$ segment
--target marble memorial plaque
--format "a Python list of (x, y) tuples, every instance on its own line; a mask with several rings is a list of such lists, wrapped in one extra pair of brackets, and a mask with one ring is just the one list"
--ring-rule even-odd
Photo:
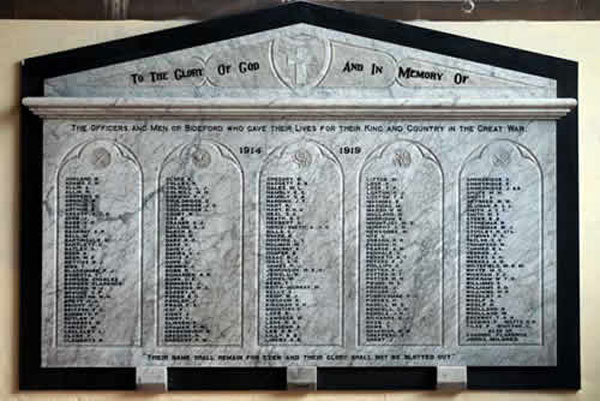
[(23, 100), (43, 121), (41, 364), (45, 367), (268, 367), (551, 366), (557, 365), (557, 120), (568, 114), (576, 100), (557, 97), (557, 80), (305, 23), (299, 23), (51, 77), (44, 80), (44, 96)]
[[(544, 306), (552, 303), (554, 243), (554, 203), (543, 201), (555, 197), (552, 161), (556, 153), (552, 135), (552, 122), (508, 121), (272, 120), (110, 120), (46, 121), (47, 155), (57, 154), (57, 165), (49, 164), (45, 176), (60, 178), (46, 181), (49, 211), (58, 211), (58, 228), (46, 230), (46, 242), (62, 244), (66, 225), (75, 206), (86, 224), (75, 228), (85, 240), (70, 243), (86, 261), (82, 266), (63, 262), (63, 246), (46, 248), (49, 255), (57, 254), (59, 263), (45, 274), (49, 284), (56, 282), (59, 291), (48, 291), (46, 303), (58, 306), (57, 326), (58, 344), (45, 348), (48, 366), (76, 361), (76, 366), (162, 364), (161, 355), (168, 355), (168, 366), (283, 366), (301, 364), (324, 366), (429, 365), (434, 354), (436, 364), (497, 363), (500, 352), (506, 364), (524, 363), (553, 364), (555, 310)], [(103, 311), (94, 326), (80, 326), (80, 336), (95, 341), (94, 327), (106, 335), (85, 354), (79, 349), (71, 351), (60, 334), (73, 325), (63, 318), (63, 308), (77, 309), (85, 317), (93, 307)], [(64, 275), (75, 269), (85, 284), (75, 288), (86, 297), (73, 299)], [(102, 141), (80, 141), (90, 133), (77, 133), (78, 127), (101, 130)], [(92, 202), (70, 207), (60, 202), (64, 192)], [(75, 164), (68, 170), (59, 163), (74, 153), (74, 148), (87, 169)], [(103, 286), (86, 268), (99, 259)], [(115, 215), (113, 224), (103, 226), (93, 220)], [(139, 318), (143, 323), (141, 340), (155, 345), (139, 347)], [(49, 229), (55, 226), (55, 213), (45, 215)], [(136, 153), (144, 179), (131, 153), (117, 153), (118, 148)], [(103, 157), (120, 170), (113, 177)], [(117, 352), (113, 345), (126, 346), (129, 353)], [(121, 154), (129, 155), (119, 168)], [(139, 312), (140, 296), (146, 312)], [(145, 273), (140, 281), (140, 263)]]

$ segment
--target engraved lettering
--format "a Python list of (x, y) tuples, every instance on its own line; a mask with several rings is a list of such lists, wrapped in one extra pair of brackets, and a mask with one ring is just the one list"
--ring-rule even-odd
[(409, 79), (414, 78), (429, 80), (440, 81), (442, 80), (444, 74), (440, 72), (432, 71), (419, 70), (409, 67), (405, 68), (401, 66), (398, 69), (398, 74), (399, 78)]

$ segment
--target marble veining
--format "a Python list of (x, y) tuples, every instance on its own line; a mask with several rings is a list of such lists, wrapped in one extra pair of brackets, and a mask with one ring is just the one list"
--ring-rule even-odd
[(167, 366), (254, 367), (283, 366), (549, 366), (556, 365), (556, 119), (568, 114), (577, 101), (557, 98), (555, 80), (304, 24), (295, 25), (48, 79), (44, 98), (26, 98), (23, 103), (44, 119), (42, 202), (42, 367)]
[[(549, 121), (508, 121), (298, 120), (208, 120), (203, 121), (125, 120), (46, 120), (44, 146), (44, 192), (50, 200), (65, 191), (65, 177), (98, 178), (105, 184), (99, 204), (132, 211), (126, 226), (120, 218), (104, 228), (121, 251), (104, 248), (106, 266), (105, 283), (109, 289), (99, 303), (116, 315), (99, 326), (116, 328), (97, 335), (107, 343), (73, 347), (56, 336), (63, 323), (55, 308), (66, 295), (54, 263), (43, 264), (43, 362), (45, 366), (304, 366), (419, 366), (469, 364), (555, 364), (555, 326), (556, 204), (554, 123)], [(65, 205), (49, 203), (44, 212), (44, 261), (64, 257), (63, 245)], [(85, 167), (61, 168), (62, 160), (71, 160), (72, 149), (78, 149)], [(465, 231), (468, 225), (480, 224), (478, 238)], [(474, 253), (485, 251), (485, 259), (472, 259)], [(117, 149), (127, 150), (128, 159), (123, 159)], [(111, 165), (119, 168), (119, 174), (110, 174)]]

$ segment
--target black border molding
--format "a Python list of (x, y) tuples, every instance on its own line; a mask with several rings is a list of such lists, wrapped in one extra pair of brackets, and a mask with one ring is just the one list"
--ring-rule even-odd
[[(320, 27), (558, 80), (558, 97), (577, 98), (577, 63), (570, 61), (376, 18), (363, 16), (336, 9), (300, 2), (219, 19), (28, 59), (22, 63), (21, 96), (44, 96), (43, 84), (45, 79), (210, 43), (299, 23), (306, 23)], [(578, 130), (578, 118), (576, 109), (557, 122), (557, 338), (557, 367), (468, 367), (468, 387), (474, 389), (580, 389), (579, 280)], [(25, 390), (80, 389), (135, 389), (135, 370), (131, 368), (41, 368), (41, 340), (42, 198), (42, 121), (23, 106), (21, 112), (20, 162), (21, 202), (20, 231), (20, 309), (19, 388)], [(284, 368), (169, 368), (168, 378), (170, 390), (200, 390), (285, 389), (286, 374)], [(435, 386), (435, 368), (319, 368), (318, 373), (318, 389), (430, 389)]]

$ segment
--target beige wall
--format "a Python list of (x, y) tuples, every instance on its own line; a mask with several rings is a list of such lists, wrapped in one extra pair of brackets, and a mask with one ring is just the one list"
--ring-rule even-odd
[[(437, 400), (450, 396), (427, 392), (326, 392), (313, 395), (292, 395), (274, 392), (260, 392), (178, 393), (156, 396), (145, 396), (132, 392), (18, 392), (18, 228), (18, 155), (19, 61), (29, 57), (174, 26), (182, 22), (106, 22), (0, 21), (0, 400), (129, 400), (147, 398), (155, 400), (264, 400), (277, 401), (285, 399), (319, 400), (338, 399), (344, 400), (381, 401), (428, 399)], [(579, 142), (580, 146), (581, 272), (582, 392), (467, 392), (451, 397), (458, 400), (554, 400), (573, 399), (600, 400), (600, 317), (600, 249), (600, 120), (600, 22), (539, 23), (511, 22), (457, 23), (419, 22), (419, 25), (578, 61), (580, 65), (580, 114)]]

